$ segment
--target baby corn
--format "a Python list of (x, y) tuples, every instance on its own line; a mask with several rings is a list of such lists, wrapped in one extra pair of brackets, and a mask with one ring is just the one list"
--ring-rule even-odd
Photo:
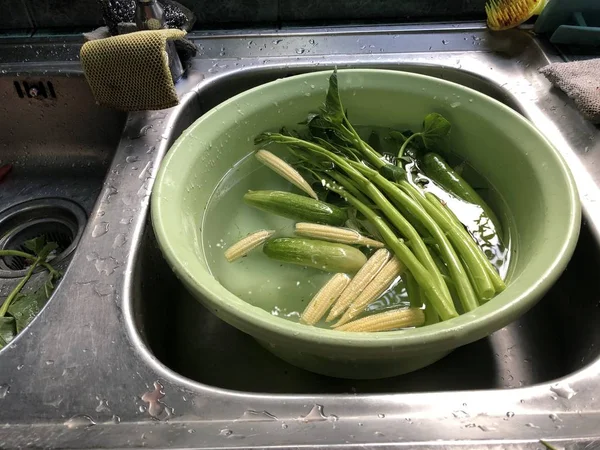
[(304, 324), (313, 325), (321, 319), (334, 301), (338, 298), (340, 294), (347, 286), (351, 279), (346, 274), (338, 273), (331, 278), (319, 291), (313, 298), (302, 314), (300, 319)]
[(365, 308), (369, 304), (374, 301), (386, 291), (394, 281), (403, 271), (405, 267), (396, 257), (392, 257), (385, 265), (348, 308), (342, 317), (334, 326), (334, 329), (350, 321), (360, 314)]
[(358, 272), (347, 287), (343, 291), (333, 306), (327, 318), (327, 322), (334, 320), (346, 311), (346, 310), (369, 284), (385, 265), (388, 261), (390, 257), (390, 252), (385, 249), (378, 249)]
[(224, 254), (225, 257), (230, 263), (244, 256), (252, 250), (263, 244), (267, 240), (275, 233), (275, 230), (260, 230), (245, 237), (228, 248)]
[(376, 332), (387, 331), (399, 328), (411, 327), (423, 325), (425, 320), (424, 312), (421, 309), (415, 308), (392, 310), (376, 314), (353, 321), (339, 327), (335, 329), (339, 331), (358, 332)]
[(309, 223), (297, 223), (295, 226), (295, 233), (302, 236), (311, 237), (339, 243), (352, 244), (366, 246), (376, 248), (380, 248), (385, 247), (383, 243), (379, 241), (371, 239), (362, 235), (358, 232), (349, 228), (338, 227)]
[(305, 179), (301, 176), (299, 172), (283, 160), (267, 150), (259, 150), (255, 155), (259, 161), (290, 182), (313, 198), (318, 200), (318, 196)]

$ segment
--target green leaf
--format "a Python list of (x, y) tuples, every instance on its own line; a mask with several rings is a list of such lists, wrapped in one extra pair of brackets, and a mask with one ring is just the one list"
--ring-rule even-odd
[(0, 349), (9, 343), (15, 337), (17, 332), (16, 330), (15, 319), (12, 317), (0, 317)]
[(314, 114), (308, 124), (309, 129), (312, 136), (331, 141), (332, 143), (337, 145), (352, 146), (354, 143), (352, 139), (348, 134), (347, 130), (342, 129), (342, 124), (334, 123), (322, 116)]
[(58, 244), (55, 242), (50, 242), (45, 244), (41, 250), (37, 253), (38, 258), (42, 261), (45, 262), (48, 257), (51, 253), (53, 251), (58, 248)]
[(322, 108), (321, 108), (326, 119), (336, 124), (340, 124), (344, 122), (345, 115), (341, 100), (339, 93), (337, 73), (335, 69), (329, 80), (329, 87), (327, 93), (325, 102)]
[(46, 243), (44, 238), (45, 237), (41, 236), (28, 240), (23, 243), (24, 247), (31, 251), (34, 255), (38, 256), (43, 249)]
[(49, 273), (44, 284), (35, 290), (30, 292), (20, 293), (10, 306), (8, 312), (16, 322), (16, 332), (19, 333), (28, 325), (44, 306), (54, 291), (56, 281), (61, 278), (61, 273), (57, 271)]
[(441, 115), (437, 113), (429, 113), (424, 119), (422, 132), (420, 133), (425, 147), (430, 150), (434, 149), (444, 140), (451, 130), (451, 124)]
[(44, 306), (48, 299), (44, 285), (35, 291), (27, 293), (21, 294), (15, 299), (7, 311), (14, 319), (16, 323), (16, 330), (19, 334), (35, 317)]

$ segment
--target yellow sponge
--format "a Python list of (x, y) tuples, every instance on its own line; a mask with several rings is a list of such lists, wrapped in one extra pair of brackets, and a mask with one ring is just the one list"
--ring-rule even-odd
[(504, 30), (516, 27), (535, 15), (539, 15), (546, 4), (546, 0), (488, 0), (485, 6), (488, 27), (494, 31)]
[(84, 44), (80, 53), (81, 60), (86, 78), (96, 100), (99, 104), (124, 111), (153, 110), (169, 108), (178, 104), (178, 99), (169, 68), (166, 46), (167, 40), (183, 38), (187, 33), (178, 29), (163, 29), (157, 30), (142, 31), (91, 41)]

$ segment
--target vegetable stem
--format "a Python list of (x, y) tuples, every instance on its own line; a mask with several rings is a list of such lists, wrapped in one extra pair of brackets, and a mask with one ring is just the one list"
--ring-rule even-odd
[[(21, 257), (33, 261), (37, 259), (34, 255), (28, 253), (15, 250), (0, 250), (0, 256), (10, 256)], [(55, 276), (61, 273), (55, 269), (48, 262), (39, 260), (38, 265), (43, 267), (48, 270), (51, 274)]]
[(352, 163), (346, 159), (314, 143), (293, 137), (275, 133), (264, 133), (265, 138), (259, 141), (270, 141), (291, 145), (295, 148), (303, 148), (328, 159), (347, 174), (353, 182), (357, 184), (359, 189), (369, 197), (383, 212), (390, 221), (411, 243), (415, 255), (430, 273), (432, 282), (438, 286), (447, 302), (451, 302), (450, 293), (439, 271), (419, 234), (406, 218), (398, 211), (378, 188), (355, 167), (359, 165), (365, 167), (359, 163)]
[[(424, 197), (409, 182), (401, 182), (402, 186), (409, 190), (413, 190), (419, 201), (425, 210), (441, 228), (464, 261), (474, 281), (474, 286), (479, 298), (484, 301), (491, 298), (494, 294), (495, 290), (488, 275), (486, 270), (480, 263), (480, 259), (477, 255), (478, 252), (485, 257), (478, 246), (465, 230), (440, 210), (443, 207), (432, 194), (426, 193)], [(430, 199), (433, 196), (435, 200)]]
[(475, 260), (468, 264), (470, 268), (472, 264), (483, 268), (490, 279), (496, 293), (502, 292), (507, 286), (497, 271), (481, 249), (464, 228), (451, 211), (444, 207), (439, 199), (434, 194), (426, 194), (427, 198), (436, 209), (450, 221), (454, 223), (455, 227), (459, 233), (463, 235), (463, 239), (473, 251), (473, 255), (480, 264), (475, 264)]
[(402, 240), (397, 237), (392, 230), (381, 217), (376, 214), (372, 209), (365, 205), (334, 182), (330, 180), (324, 185), (328, 188), (339, 194), (370, 221), (377, 229), (387, 244), (398, 258), (414, 276), (422, 290), (423, 290), (442, 319), (446, 320), (459, 316), (450, 297), (444, 294), (440, 287), (439, 283), (435, 282), (432, 276), (424, 266), (415, 256)]
[[(440, 227), (437, 221), (433, 219), (421, 205), (403, 191), (395, 184), (386, 179), (378, 173), (364, 165), (360, 165), (360, 169), (371, 181), (385, 192), (396, 204), (396, 206), (409, 211), (427, 230), (433, 237), (448, 268), (452, 279), (455, 284), (458, 296), (465, 311), (471, 311), (479, 306), (475, 293), (464, 268), (449, 240)], [(430, 253), (426, 248), (424, 251), (431, 257)]]
[(17, 285), (5, 300), (0, 309), (0, 318), (5, 316), (11, 304), (20, 292), (24, 286), (31, 277), (34, 271), (40, 263), (41, 259), (40, 258), (36, 258), (33, 264), (29, 268), (26, 274), (20, 281)]

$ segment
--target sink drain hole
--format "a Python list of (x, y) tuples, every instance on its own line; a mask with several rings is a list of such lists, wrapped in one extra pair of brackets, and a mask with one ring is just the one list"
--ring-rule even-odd
[[(86, 216), (84, 211), (75, 203), (60, 199), (40, 199), (18, 205), (0, 214), (0, 249), (7, 250), (14, 250), (31, 253), (24, 244), (29, 240), (41, 237), (47, 242), (55, 242), (58, 246), (48, 258), (55, 263), (59, 262), (71, 254), (75, 248), (84, 228)], [(0, 257), (0, 277), (16, 277), (24, 275), (33, 261), (26, 258), (15, 256)]]
[[(48, 259), (51, 260), (61, 256), (64, 251), (68, 248), (73, 241), (74, 237), (73, 229), (65, 223), (49, 219), (34, 223), (27, 224), (24, 228), (13, 234), (5, 242), (2, 249), (11, 250), (16, 250), (28, 253), (32, 253), (24, 244), (29, 240), (41, 237), (47, 242), (54, 242), (58, 244), (58, 248), (53, 251)], [(27, 269), (33, 261), (21, 257), (9, 256), (3, 258), (3, 268), (14, 271)]]

